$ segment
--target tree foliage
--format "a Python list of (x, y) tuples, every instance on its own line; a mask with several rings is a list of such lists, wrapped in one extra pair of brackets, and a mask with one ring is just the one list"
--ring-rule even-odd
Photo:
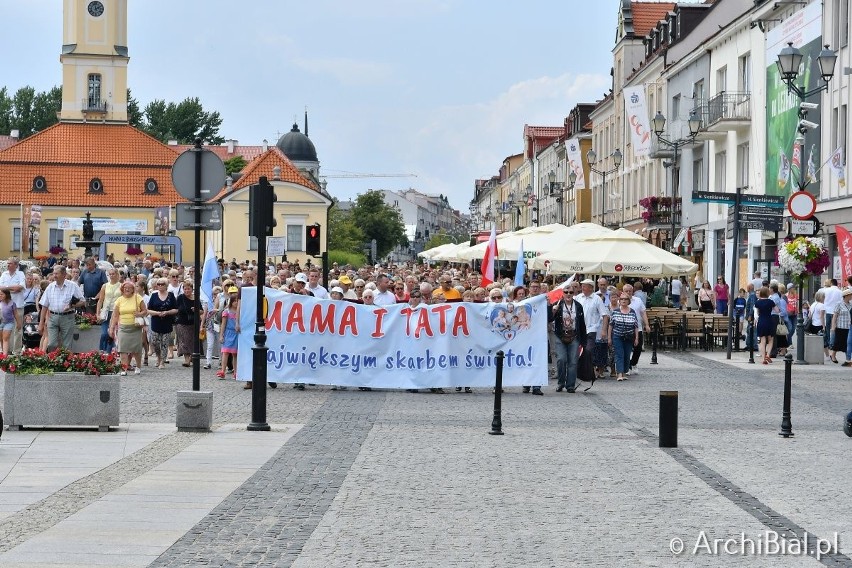
[(363, 245), (365, 240), (365, 236), (362, 230), (356, 225), (351, 210), (345, 211), (341, 209), (336, 200), (328, 215), (328, 227), (329, 251), (340, 251), (346, 253), (358, 254), (363, 256)]
[(214, 144), (220, 144), (224, 142), (224, 138), (218, 134), (222, 121), (218, 111), (209, 112), (205, 111), (199, 99), (195, 97), (186, 99), (179, 103), (167, 103), (163, 100), (155, 100), (146, 105), (143, 115), (142, 129), (154, 137), (164, 142), (175, 140), (181, 144), (191, 144), (198, 138), (207, 143)]
[(238, 155), (224, 161), (225, 171), (226, 169), (226, 175), (230, 175), (233, 173), (237, 173), (242, 171), (248, 163), (243, 156)]
[[(131, 126), (142, 129), (164, 143), (173, 138), (184, 144), (194, 143), (197, 137), (210, 144), (222, 144), (224, 139), (219, 133), (222, 119), (217, 111), (206, 112), (198, 98), (188, 98), (179, 103), (156, 100), (145, 106), (144, 111), (140, 110), (140, 104), (127, 89), (127, 107), (128, 121)], [(25, 86), (17, 90), (14, 95), (10, 95), (6, 87), (0, 88), (0, 134), (8, 135), (14, 129), (19, 130), (21, 140), (54, 124), (58, 121), (57, 113), (61, 110), (62, 100), (62, 89), (58, 85), (45, 92), (36, 92), (32, 86)]]
[(140, 130), (143, 126), (144, 117), (137, 100), (132, 97), (131, 90), (127, 88), (127, 112), (129, 125)]
[(424, 251), (439, 246), (446, 244), (452, 243), (456, 243), (458, 241), (454, 237), (442, 229), (442, 230), (434, 234), (424, 246)]
[(15, 129), (19, 130), (19, 137), (23, 139), (52, 125), (58, 121), (57, 114), (61, 109), (62, 92), (60, 87), (56, 86), (47, 91), (37, 92), (30, 85), (17, 90), (14, 95), (10, 96), (6, 87), (0, 88), (0, 134), (8, 134)]
[(382, 259), (398, 245), (408, 246), (408, 239), (406, 235), (401, 213), (398, 209), (385, 203), (382, 192), (370, 189), (367, 193), (359, 195), (352, 210), (353, 222), (363, 232), (366, 243), (375, 238), (377, 245), (377, 256)]

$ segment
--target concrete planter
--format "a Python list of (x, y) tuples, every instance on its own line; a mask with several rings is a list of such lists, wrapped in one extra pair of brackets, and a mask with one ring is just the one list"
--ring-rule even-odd
[(118, 375), (95, 376), (78, 373), (58, 373), (50, 375), (18, 375), (6, 373), (4, 381), (4, 405), (3, 416), (10, 430), (19, 430), (24, 425), (61, 426), (97, 426), (100, 431), (108, 431), (110, 426), (119, 426), (120, 383)]
[(98, 351), (100, 347), (101, 327), (98, 325), (85, 330), (75, 328), (72, 334), (72, 339), (71, 352), (78, 353), (82, 353)]

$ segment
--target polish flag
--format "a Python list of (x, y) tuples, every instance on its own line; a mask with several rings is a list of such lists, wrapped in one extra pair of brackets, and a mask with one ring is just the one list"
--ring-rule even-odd
[(496, 228), (492, 227), (491, 235), (490, 235), (487, 247), (484, 254), (482, 264), (482, 285), (486, 286), (494, 281), (494, 262), (497, 257)]
[(564, 288), (572, 284), (576, 278), (577, 274), (575, 273), (564, 282), (554, 287), (554, 289), (548, 292), (548, 303), (553, 304), (559, 301), (562, 297), (563, 292)]

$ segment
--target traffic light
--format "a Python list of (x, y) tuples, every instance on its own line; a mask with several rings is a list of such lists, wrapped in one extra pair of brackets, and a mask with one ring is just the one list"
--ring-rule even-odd
[(320, 224), (315, 224), (306, 227), (306, 254), (312, 256), (320, 256), (321, 253), (320, 238), (321, 233), (320, 228)]
[(274, 188), (268, 181), (267, 178), (262, 176), (257, 184), (250, 186), (249, 201), (249, 234), (254, 237), (267, 236), (272, 236), (273, 230), (277, 223), (274, 217), (274, 204), (277, 200)]

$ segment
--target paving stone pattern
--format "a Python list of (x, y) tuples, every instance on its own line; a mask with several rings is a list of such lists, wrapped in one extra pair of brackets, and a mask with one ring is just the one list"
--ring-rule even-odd
[(204, 434), (176, 432), (162, 437), (145, 447), (91, 475), (85, 477), (70, 484), (48, 497), (4, 519), (0, 526), (0, 553), (10, 550), (31, 537), (44, 531), (116, 489), (136, 478), (177, 454), (199, 439)]
[(162, 555), (152, 566), (158, 567), (215, 566), (290, 566), (330, 505), (375, 421), (377, 415), (386, 398), (384, 393), (362, 393), (349, 391), (329, 399), (315, 413), (310, 423), (303, 428), (266, 464), (244, 484), (217, 507), (200, 523)]

